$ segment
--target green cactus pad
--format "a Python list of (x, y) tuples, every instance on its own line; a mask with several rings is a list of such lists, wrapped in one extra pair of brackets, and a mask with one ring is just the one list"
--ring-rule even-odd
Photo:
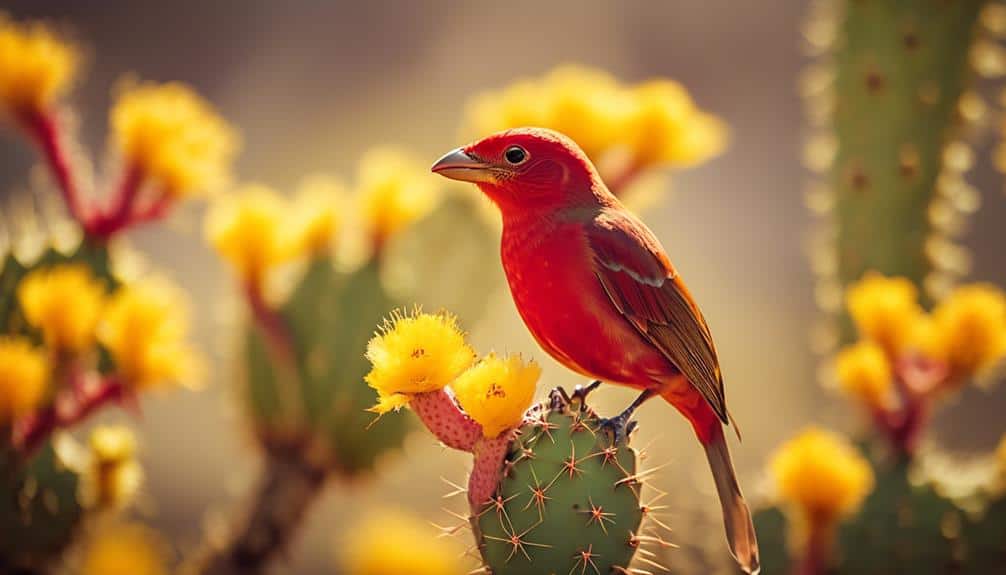
[(83, 513), (77, 498), (79, 476), (60, 462), (51, 444), (47, 442), (28, 463), (20, 467), (8, 454), (0, 456), (0, 562), (0, 572), (6, 572), (10, 569), (40, 565), (63, 550), (70, 542)]
[[(1000, 572), (1006, 560), (1006, 501), (994, 502), (980, 517), (970, 517), (928, 485), (914, 485), (910, 482), (907, 464), (874, 461), (873, 465), (877, 484), (857, 515), (844, 523), (839, 529), (833, 573), (837, 574), (932, 573), (978, 574)], [(764, 573), (786, 573), (792, 560), (786, 534), (788, 518), (778, 507), (759, 510), (754, 519), (759, 538)]]
[(247, 403), (259, 434), (269, 448), (284, 450), (293, 447), (305, 449), (305, 454), (321, 465), (349, 476), (370, 470), (380, 454), (401, 444), (411, 423), (409, 417), (386, 418), (368, 429), (375, 416), (365, 411), (374, 401), (373, 391), (360, 383), (370, 367), (362, 353), (375, 328), (398, 304), (386, 291), (379, 277), (377, 261), (350, 273), (339, 272), (328, 259), (319, 258), (312, 262), (300, 284), (279, 311), (294, 339), (296, 363), (291, 373), (276, 365), (259, 330), (252, 325), (247, 329), (244, 359)]
[[(50, 442), (46, 442), (28, 461), (18, 461), (6, 447), (0, 447), (0, 562), (0, 572), (42, 564), (68, 545), (83, 515), (77, 496), (78, 474), (60, 462)], [(84, 242), (71, 252), (61, 252), (49, 247), (37, 259), (25, 264), (9, 253), (4, 259), (0, 271), (0, 333), (7, 335), (24, 335), (41, 344), (41, 335), (26, 323), (17, 300), (16, 290), (20, 280), (33, 270), (61, 264), (82, 263), (89, 266), (94, 276), (105, 281), (110, 291), (117, 283), (110, 273), (109, 253), (103, 245)], [(110, 363), (107, 354), (102, 351), (98, 367), (109, 369)]]
[(557, 401), (554, 393), (551, 408), (542, 408), (538, 416), (523, 425), (508, 454), (503, 478), (494, 501), (485, 506), (471, 521), (483, 560), (493, 575), (594, 573), (609, 574), (628, 567), (639, 545), (639, 529), (645, 513), (640, 501), (641, 484), (636, 478), (637, 456), (624, 437), (615, 443), (594, 412), (575, 399), (571, 402)]
[(387, 284), (402, 287), (403, 297), (430, 310), (449, 309), (468, 325), (480, 317), (491, 300), (489, 296), (505, 283), (499, 261), (499, 238), (486, 214), (481, 212), (477, 202), (488, 201), (477, 196), (475, 191), (447, 196), (433, 212), (406, 230), (391, 242), (387, 256), (386, 276)]

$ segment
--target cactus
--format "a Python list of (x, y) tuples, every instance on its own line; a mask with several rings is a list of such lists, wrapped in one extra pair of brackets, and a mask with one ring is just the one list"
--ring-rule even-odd
[[(46, 440), (26, 459), (10, 445), (3, 446), (0, 455), (0, 570), (40, 565), (69, 545), (84, 513), (78, 498), (80, 472), (67, 466), (61, 459), (50, 441)], [(30, 271), (62, 263), (86, 263), (96, 277), (104, 281), (110, 288), (117, 284), (110, 271), (109, 253), (103, 245), (84, 242), (68, 253), (48, 247), (33, 261), (23, 261), (11, 254), (7, 255), (0, 269), (0, 333), (7, 335), (26, 335), (40, 342), (40, 335), (25, 322), (15, 294), (18, 283)], [(109, 363), (104, 353), (98, 369), (107, 370)]]
[[(967, 65), (983, 0), (941, 1), (901, 2), (828, 2), (836, 14), (823, 10), (813, 16), (806, 34), (812, 50), (826, 53), (828, 60), (809, 69), (804, 85), (809, 119), (814, 128), (824, 125), (807, 146), (807, 166), (822, 174), (824, 186), (817, 185), (808, 200), (813, 208), (832, 213), (829, 233), (815, 255), (815, 269), (823, 278), (818, 299), (827, 311), (837, 311), (841, 289), (871, 270), (906, 277), (937, 296), (967, 264), (962, 249), (943, 236), (960, 230), (959, 222), (974, 202), (975, 191), (963, 181), (962, 175), (970, 166), (971, 149), (958, 140), (966, 114), (957, 113), (963, 96), (978, 98), (966, 90), (972, 77)], [(847, 321), (841, 323), (841, 339), (848, 342), (853, 332)]]
[(50, 558), (56, 556), (70, 544), (83, 515), (83, 510), (77, 498), (80, 475), (62, 463), (51, 444), (47, 442), (28, 463), (19, 466), (9, 452), (0, 457), (0, 571), (9, 572), (16, 569), (40, 566)]
[(620, 434), (617, 439), (603, 428), (598, 415), (577, 398), (568, 402), (560, 389), (552, 392), (549, 406), (539, 406), (536, 414), (521, 427), (506, 456), (505, 471), (494, 499), (480, 509), (471, 521), (481, 556), (489, 571), (495, 575), (526, 573), (532, 568), (538, 573), (626, 573), (641, 541), (640, 526), (647, 510), (640, 503), (641, 484), (637, 475), (637, 454), (628, 444), (627, 436)]
[[(966, 513), (945, 497), (931, 484), (914, 482), (907, 461), (892, 462), (874, 459), (872, 463), (876, 480), (875, 489), (867, 498), (858, 515), (839, 527), (837, 538), (837, 559), (827, 572), (838, 574), (861, 574), (903, 572), (926, 573), (935, 571), (963, 574), (976, 574), (998, 572), (1006, 555), (1006, 497), (992, 501), (979, 515)], [(791, 549), (786, 548), (788, 517), (780, 508), (770, 506), (757, 511), (754, 520), (758, 531), (765, 573), (786, 573)]]
[(340, 273), (327, 258), (317, 258), (311, 262), (303, 279), (280, 310), (280, 316), (289, 330), (294, 343), (295, 365), (293, 374), (284, 371), (285, 367), (271, 360), (267, 344), (260, 330), (250, 327), (246, 333), (245, 365), (247, 399), (256, 428), (267, 450), (282, 454), (290, 449), (301, 450), (304, 458), (344, 476), (351, 477), (369, 471), (380, 454), (400, 444), (408, 428), (408, 419), (398, 419), (369, 432), (367, 428), (373, 416), (366, 413), (372, 396), (357, 384), (367, 372), (367, 364), (361, 352), (379, 320), (398, 304), (380, 282), (378, 262), (372, 261), (354, 272)]

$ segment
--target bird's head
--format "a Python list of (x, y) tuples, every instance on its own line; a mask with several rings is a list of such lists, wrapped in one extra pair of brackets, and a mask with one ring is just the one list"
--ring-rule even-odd
[(542, 128), (518, 128), (494, 134), (464, 147), (449, 152), (433, 165), (432, 171), (450, 179), (475, 183), (484, 193), (498, 205), (504, 215), (538, 209), (553, 209), (595, 202), (602, 196), (608, 196), (591, 162), (575, 142), (560, 133)]

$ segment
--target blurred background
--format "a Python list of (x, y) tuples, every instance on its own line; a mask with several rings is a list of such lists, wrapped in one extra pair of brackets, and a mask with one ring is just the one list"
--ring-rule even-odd
[[(174, 2), (6, 0), (3, 8), (17, 18), (45, 18), (67, 25), (90, 53), (89, 67), (74, 96), (83, 144), (94, 151), (104, 149), (110, 91), (125, 71), (155, 81), (179, 80), (193, 85), (242, 131), (243, 147), (237, 166), (238, 177), (290, 190), (304, 174), (322, 171), (349, 178), (361, 153), (378, 144), (404, 145), (431, 162), (456, 145), (464, 102), (480, 90), (502, 87), (519, 76), (540, 75), (558, 64), (577, 63), (603, 68), (626, 82), (661, 76), (681, 81), (701, 107), (723, 118), (732, 129), (727, 152), (699, 167), (673, 173), (665, 196), (644, 215), (697, 296), (717, 341), (732, 411), (744, 431), (744, 443), (733, 447), (743, 485), (755, 492), (767, 451), (811, 418), (839, 427), (853, 409), (820, 388), (808, 339), (818, 313), (805, 249), (812, 224), (802, 196), (807, 175), (801, 165), (803, 120), (796, 85), (805, 60), (799, 34), (806, 7), (802, 1), (748, 3), (726, 0), (654, 2), (446, 2), (359, 2), (180, 0)], [(202, 239), (200, 207), (189, 206), (168, 226), (131, 233), (131, 242), (193, 295), (196, 339), (213, 360), (206, 390), (146, 395), (136, 427), (141, 437), (149, 521), (182, 546), (197, 544), (204, 525), (239, 504), (259, 462), (250, 435), (236, 411), (230, 361), (234, 343), (227, 326), (238, 302), (229, 273)], [(293, 573), (330, 573), (340, 525), (374, 504), (406, 507), (444, 524), (454, 521), (442, 510), (443, 478), (463, 483), (467, 457), (438, 447), (428, 434), (418, 433), (403, 452), (382, 463), (377, 484), (330, 486), (283, 564)], [(650, 445), (646, 466), (664, 466), (654, 484), (666, 491), (671, 540), (684, 548), (669, 555), (671, 567), (691, 561), (694, 548), (721, 544), (718, 508), (705, 462), (683, 419), (663, 416), (667, 406), (654, 402), (641, 409), (637, 446)], [(1005, 285), (1006, 199), (1001, 179), (983, 162), (968, 177), (982, 192), (984, 202), (963, 242), (975, 254), (972, 278)], [(487, 315), (469, 328), (478, 350), (522, 351), (546, 366), (540, 389), (579, 381), (539, 350), (522, 325), (506, 290), (497, 290)], [(937, 421), (941, 441), (960, 449), (989, 448), (1002, 432), (979, 423), (998, 420), (1006, 408), (1006, 387), (987, 392), (969, 388)], [(13, 130), (0, 131), (0, 194), (5, 199), (30, 187), (35, 154)], [(613, 411), (631, 400), (632, 392), (608, 389), (599, 393), (602, 409)], [(98, 421), (127, 419), (126, 414), (105, 412)]]

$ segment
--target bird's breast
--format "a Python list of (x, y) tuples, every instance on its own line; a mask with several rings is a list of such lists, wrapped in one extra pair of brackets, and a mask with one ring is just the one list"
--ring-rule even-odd
[(595, 275), (593, 254), (581, 226), (576, 224), (534, 230), (505, 230), (501, 250), (503, 265), (513, 299), (527, 327), (542, 348), (562, 364), (586, 376), (613, 382), (644, 386), (649, 381), (663, 378), (672, 369), (664, 357), (653, 349), (615, 308)]

